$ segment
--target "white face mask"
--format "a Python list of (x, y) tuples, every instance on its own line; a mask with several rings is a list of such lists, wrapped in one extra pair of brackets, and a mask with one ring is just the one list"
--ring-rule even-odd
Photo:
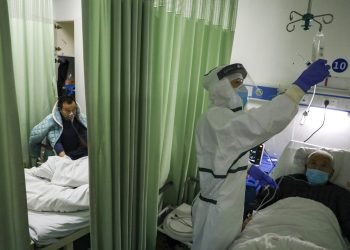
[(242, 102), (242, 107), (245, 107), (246, 103), (247, 105), (248, 97), (248, 89), (243, 84), (241, 85), (236, 89), (235, 90), (235, 91), (240, 98), (241, 98)]

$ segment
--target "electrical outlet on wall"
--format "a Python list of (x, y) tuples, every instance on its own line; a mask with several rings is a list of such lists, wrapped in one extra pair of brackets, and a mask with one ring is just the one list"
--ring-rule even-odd
[(338, 101), (336, 98), (325, 98), (324, 103), (327, 99), (329, 101), (328, 108), (337, 108), (339, 106)]

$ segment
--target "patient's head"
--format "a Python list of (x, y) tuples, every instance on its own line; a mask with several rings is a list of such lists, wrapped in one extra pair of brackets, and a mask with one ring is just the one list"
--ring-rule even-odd
[(325, 151), (319, 150), (318, 150), (309, 154), (306, 164), (306, 171), (305, 173), (309, 183), (312, 185), (322, 185), (326, 183), (332, 175), (334, 171), (333, 166), (333, 159), (332, 155)]
[(59, 98), (58, 103), (58, 107), (63, 118), (67, 120), (73, 120), (75, 115), (76, 115), (77, 105), (74, 98), (69, 96), (63, 96)]

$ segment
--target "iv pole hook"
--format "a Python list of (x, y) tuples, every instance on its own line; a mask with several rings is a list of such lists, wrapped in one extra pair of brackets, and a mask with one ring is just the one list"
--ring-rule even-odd
[[(312, 4), (312, 0), (309, 0), (307, 9), (307, 13), (303, 15), (296, 11), (292, 11), (290, 12), (290, 16), (289, 18), (291, 22), (287, 24), (286, 28), (288, 32), (291, 32), (295, 30), (295, 23), (300, 21), (304, 21), (304, 24), (300, 26), (304, 27), (304, 30), (309, 30), (312, 21), (313, 21), (319, 25), (319, 31), (321, 32), (323, 28), (322, 22), (324, 24), (328, 24), (332, 23), (333, 19), (333, 15), (329, 13), (320, 15), (313, 15), (311, 12)], [(300, 18), (296, 20), (293, 20), (294, 18), (293, 14), (297, 14)], [(316, 20), (316, 18), (319, 18), (322, 17), (321, 21)], [(325, 18), (329, 18), (328, 20)]]

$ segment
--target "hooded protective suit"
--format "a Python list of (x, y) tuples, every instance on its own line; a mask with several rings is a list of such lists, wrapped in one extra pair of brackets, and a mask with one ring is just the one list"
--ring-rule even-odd
[(256, 109), (251, 109), (243, 112), (242, 101), (236, 90), (231, 86), (230, 82), (233, 74), (241, 74), (244, 78), (247, 74), (241, 64), (235, 64), (239, 65), (238, 69), (223, 77), (220, 73), (224, 67), (219, 67), (206, 74), (203, 84), (205, 89), (209, 90), (209, 96), (212, 104), (208, 111), (201, 116), (198, 122), (196, 132), (196, 149), (200, 180), (200, 194), (195, 201), (193, 207), (193, 250), (220, 250), (229, 247), (241, 230), (244, 209), (245, 187), (248, 164), (248, 153), (250, 149), (264, 142), (285, 128), (297, 113), (299, 102), (304, 94), (301, 88), (295, 85), (289, 88), (286, 93), (278, 96), (268, 103)]

